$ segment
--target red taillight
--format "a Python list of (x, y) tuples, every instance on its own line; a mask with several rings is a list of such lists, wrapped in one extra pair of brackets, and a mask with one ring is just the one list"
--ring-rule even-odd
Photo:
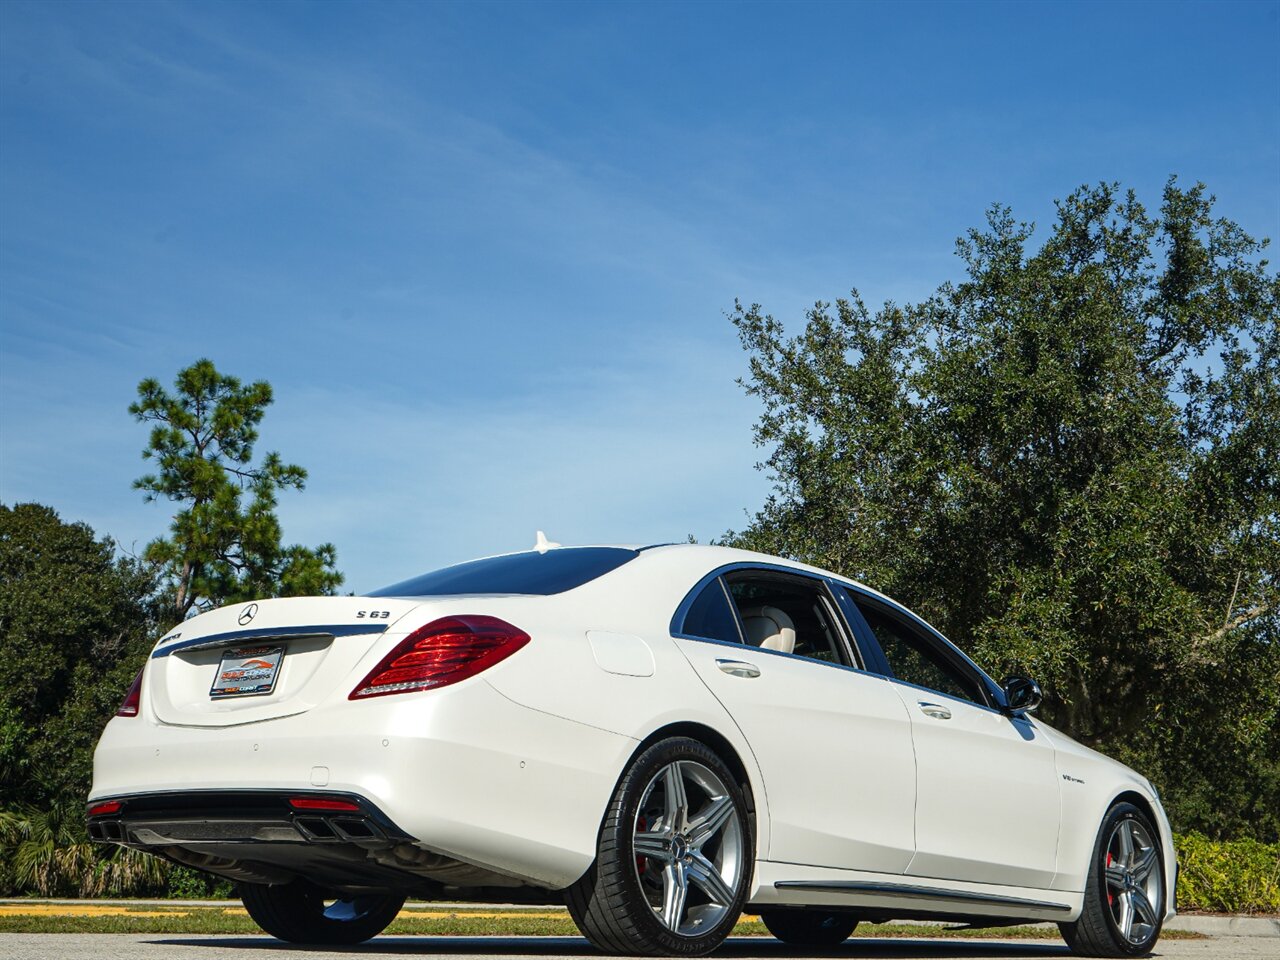
[(90, 817), (110, 814), (118, 812), (122, 807), (122, 802), (118, 801), (106, 801), (94, 805), (89, 808), (87, 815)]
[(360, 811), (359, 804), (346, 800), (330, 798), (308, 797), (294, 797), (287, 800), (294, 809), (305, 810), (342, 811)]
[(451, 684), (479, 673), (511, 655), (529, 642), (529, 636), (509, 623), (494, 617), (481, 615), (467, 615), (438, 619), (416, 630), (397, 645), (364, 679), (349, 695), (350, 700), (422, 690)]
[(138, 715), (140, 707), (141, 690), (144, 668), (139, 670), (125, 698), (117, 712), (117, 716), (124, 717), (133, 717)]

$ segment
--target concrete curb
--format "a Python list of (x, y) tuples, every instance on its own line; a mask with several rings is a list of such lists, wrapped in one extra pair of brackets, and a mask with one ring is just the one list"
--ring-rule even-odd
[(1280, 937), (1280, 919), (1230, 915), (1216, 916), (1190, 914), (1175, 916), (1164, 925), (1164, 929), (1194, 932), (1210, 936), (1270, 937)]

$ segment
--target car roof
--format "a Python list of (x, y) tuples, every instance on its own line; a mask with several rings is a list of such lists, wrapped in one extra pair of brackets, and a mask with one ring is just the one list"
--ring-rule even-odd
[[(784, 557), (728, 546), (682, 542), (676, 543), (668, 542), (649, 544), (624, 543), (560, 544), (547, 548), (552, 551), (601, 548), (635, 551), (639, 554), (635, 562), (660, 563), (665, 559), (679, 557), (686, 559), (692, 554), (702, 554), (708, 572), (719, 567), (737, 563), (779, 566), (840, 581), (849, 584), (905, 610), (902, 604), (878, 590), (849, 576)], [(503, 552), (473, 559), (483, 560), (534, 552), (534, 547), (521, 550)], [(919, 619), (917, 615), (907, 610), (913, 616)]]
[(790, 567), (802, 571), (847, 582), (874, 593), (879, 592), (849, 576), (821, 568), (789, 558), (728, 546), (704, 544), (681, 543), (677, 544), (662, 544), (639, 548), (643, 553), (659, 556), (668, 552), (685, 554), (691, 552), (703, 553), (712, 567), (730, 563), (759, 563)]

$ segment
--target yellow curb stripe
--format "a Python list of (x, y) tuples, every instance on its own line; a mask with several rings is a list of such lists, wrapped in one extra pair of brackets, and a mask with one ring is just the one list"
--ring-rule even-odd
[(82, 917), (117, 916), (166, 917), (189, 916), (188, 910), (139, 910), (122, 906), (34, 904), (32, 905), (0, 905), (0, 916), (59, 916)]
[[(463, 919), (467, 918), (516, 920), (526, 918), (533, 919), (568, 920), (569, 916), (567, 911), (553, 912), (545, 912), (524, 910), (495, 912), (477, 911), (438, 911), (407, 907), (398, 914), (396, 919)], [(246, 916), (247, 912), (242, 906), (221, 908), (225, 915)]]
[[(247, 916), (247, 911), (242, 906), (163, 908), (142, 909), (123, 905), (72, 904), (0, 904), (0, 916), (63, 916), (72, 917), (127, 916), (153, 917), (168, 916), (188, 916), (194, 913), (217, 913), (230, 916)], [(398, 916), (402, 918), (447, 919), (475, 918), (480, 919), (568, 919), (567, 911), (547, 912), (525, 910), (515, 911), (440, 911), (407, 906)]]

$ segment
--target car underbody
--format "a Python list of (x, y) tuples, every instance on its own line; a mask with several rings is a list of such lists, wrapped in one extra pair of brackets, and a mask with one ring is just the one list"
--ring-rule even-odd
[[(266, 790), (215, 791), (202, 790), (139, 794), (97, 804), (88, 819), (88, 832), (92, 840), (121, 845), (240, 883), (275, 885), (306, 879), (340, 895), (355, 897), (372, 893), (394, 893), (430, 901), (483, 902), (558, 905), (564, 902), (564, 890), (541, 887), (425, 848), (364, 797), (348, 793)], [(898, 919), (933, 920), (989, 927), (1026, 923), (1028, 918), (969, 914), (957, 903), (941, 903), (934, 909), (920, 906), (922, 891), (905, 887), (898, 891), (913, 901), (889, 912), (882, 907), (844, 907), (838, 912), (864, 922), (880, 923)], [(769, 909), (833, 911), (831, 906), (745, 905), (748, 913)]]
[(367, 799), (353, 794), (259, 791), (199, 791), (143, 794), (115, 799), (106, 807), (120, 807), (88, 817), (88, 832), (93, 840), (115, 843), (241, 883), (282, 884), (303, 877), (349, 895), (373, 891), (394, 891), (426, 899), (560, 903), (560, 894), (424, 848)]

